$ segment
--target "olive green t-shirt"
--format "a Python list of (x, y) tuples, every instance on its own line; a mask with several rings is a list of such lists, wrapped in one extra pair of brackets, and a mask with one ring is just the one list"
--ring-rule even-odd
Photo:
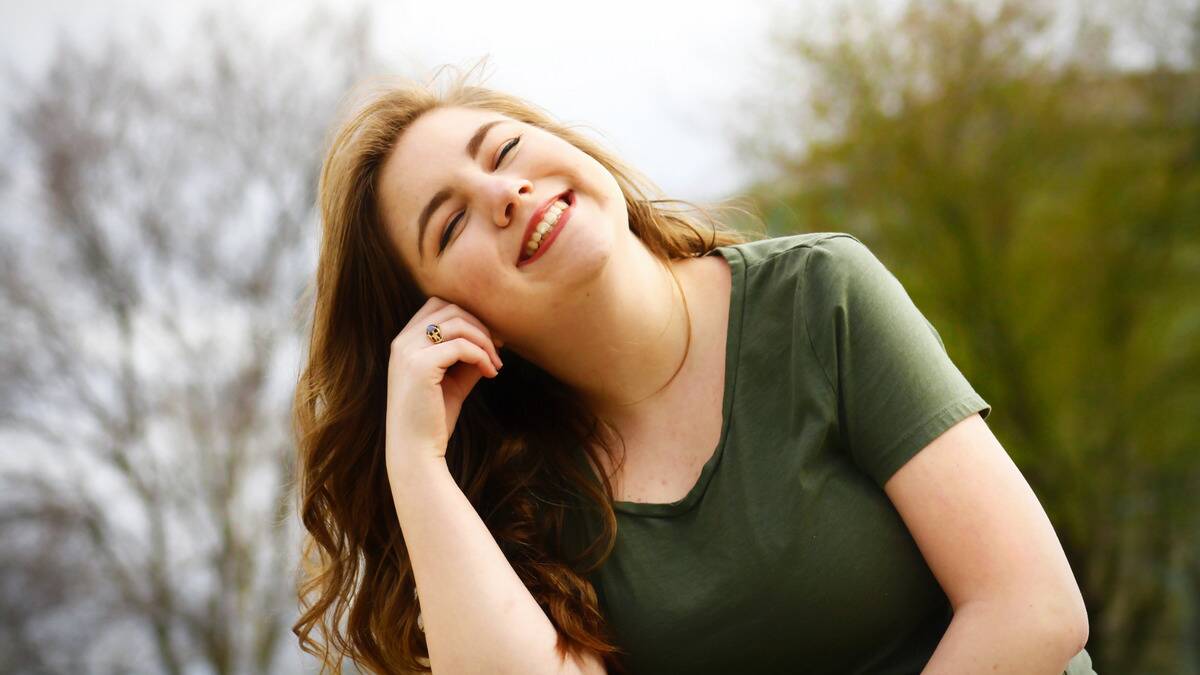
[[(837, 673), (919, 674), (951, 622), (952, 608), (882, 486), (905, 462), (956, 422), (977, 413), (986, 418), (992, 409), (951, 361), (936, 330), (917, 309), (899, 282), (859, 239), (844, 233), (809, 233), (725, 246), (708, 253), (725, 257), (732, 272), (721, 438), (693, 488), (681, 501), (664, 504), (616, 502), (617, 542), (611, 555), (591, 577), (606, 615), (634, 673)], [(1070, 675), (1092, 672), (1086, 651), (1071, 662)], [(585, 516), (573, 534), (595, 535), (598, 521)]]

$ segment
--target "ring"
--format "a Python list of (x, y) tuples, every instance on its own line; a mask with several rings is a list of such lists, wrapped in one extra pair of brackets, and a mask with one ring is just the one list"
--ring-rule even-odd
[(443, 341), (443, 337), (437, 324), (429, 324), (426, 328), (426, 335), (431, 342), (435, 344), (439, 343)]

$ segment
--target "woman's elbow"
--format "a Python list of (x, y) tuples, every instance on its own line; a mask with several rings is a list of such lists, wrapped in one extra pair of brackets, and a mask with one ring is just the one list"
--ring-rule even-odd
[(1046, 632), (1057, 637), (1071, 657), (1084, 649), (1089, 638), (1089, 623), (1087, 610), (1082, 597), (1076, 587), (1073, 592), (1055, 602), (1045, 603), (1041, 623)]

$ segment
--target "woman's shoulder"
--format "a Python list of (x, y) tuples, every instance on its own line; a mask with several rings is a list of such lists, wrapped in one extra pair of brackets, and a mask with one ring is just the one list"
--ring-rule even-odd
[(793, 234), (757, 239), (725, 246), (719, 248), (738, 252), (748, 267), (752, 267), (762, 262), (783, 256), (788, 257), (803, 256), (807, 251), (824, 244), (837, 244), (836, 240), (842, 239), (852, 245), (864, 246), (858, 238), (851, 234), (843, 232), (811, 232)]

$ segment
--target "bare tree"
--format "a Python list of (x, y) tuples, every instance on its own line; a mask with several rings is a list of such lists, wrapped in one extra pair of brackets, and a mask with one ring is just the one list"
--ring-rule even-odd
[(0, 185), (6, 205), (0, 221), (0, 432), (0, 672), (296, 672), (302, 657), (288, 631), (296, 613), (294, 590), (298, 527), (293, 516), (289, 405), (300, 353), (301, 302), (315, 259), (315, 190), (321, 142), (342, 92), (376, 63), (369, 50), (366, 15), (343, 18), (318, 11), (281, 36), (268, 38), (238, 16), (208, 14), (183, 44), (166, 44), (149, 29), (136, 39), (112, 41), (96, 53), (63, 43), (44, 77), (18, 86)]

